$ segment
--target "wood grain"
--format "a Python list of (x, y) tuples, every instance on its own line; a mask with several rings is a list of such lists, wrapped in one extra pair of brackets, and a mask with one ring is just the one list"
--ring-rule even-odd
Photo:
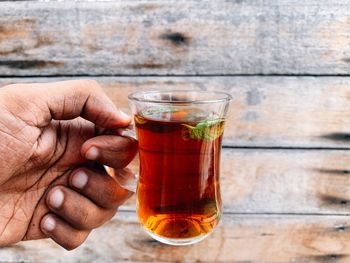
[(350, 221), (349, 217), (339, 216), (329, 216), (325, 217), (313, 216), (278, 216), (250, 215), (225, 215), (220, 226), (213, 234), (203, 241), (195, 245), (182, 247), (173, 247), (156, 242), (146, 235), (138, 224), (134, 213), (122, 212), (112, 221), (100, 229), (94, 231), (83, 246), (71, 252), (66, 251), (48, 240), (24, 242), (9, 248), (0, 248), (0, 257), (2, 261), (11, 262), (71, 262), (92, 263), (103, 262), (107, 263), (120, 262), (266, 262), (350, 262), (350, 234), (349, 227)]
[[(127, 94), (137, 90), (162, 89), (225, 90), (234, 96), (226, 126), (221, 165), (221, 179), (224, 213), (222, 224), (210, 237), (199, 244), (185, 247), (170, 247), (156, 242), (146, 235), (139, 226), (135, 214), (135, 197), (128, 201), (113, 220), (94, 232), (83, 246), (71, 252), (67, 252), (48, 240), (23, 242), (8, 248), (0, 248), (0, 262), (93, 262), (299, 262), (350, 262), (350, 151), (350, 78), (334, 75), (350, 75), (350, 2), (346, 0), (313, 0), (301, 2), (288, 0), (264, 1), (253, 0), (217, 1), (190, 0), (186, 1), (135, 1), (74, 2), (0, 1), (0, 76), (28, 76), (28, 78), (0, 78), (0, 87), (9, 83), (58, 81), (65, 78), (38, 78), (32, 76), (72, 76), (81, 75), (126, 76), (97, 78), (107, 93), (118, 106), (127, 111)], [(320, 77), (237, 76), (232, 75), (316, 75)], [(172, 77), (168, 75), (184, 75), (193, 77)], [(136, 171), (137, 161), (130, 166)]]
[[(238, 147), (292, 147), (315, 148), (350, 148), (350, 77), (344, 77), (100, 77), (96, 79), (104, 88), (113, 101), (124, 110), (128, 111), (127, 95), (131, 92), (139, 90), (160, 89), (222, 90), (231, 94), (233, 98), (228, 119), (226, 124), (224, 145)], [(9, 83), (28, 82), (42, 82), (62, 80), (64, 78), (0, 78), (0, 87)]]
[(262, 1), (208, 1), (192, 0), (190, 1), (119, 1), (97, 2), (57, 2), (53, 3), (29, 1), (19, 2), (2, 2), (0, 12), (0, 75), (9, 75), (106, 74), (158, 74), (162, 75), (177, 74), (220, 74), (350, 74), (349, 28), (350, 24), (350, 6), (348, 0), (312, 0), (305, 2), (297, 2), (290, 0)]

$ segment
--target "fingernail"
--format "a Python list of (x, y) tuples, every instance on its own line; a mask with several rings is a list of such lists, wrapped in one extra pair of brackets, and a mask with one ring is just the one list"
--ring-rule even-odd
[(122, 187), (130, 191), (131, 192), (136, 192), (137, 182), (137, 175), (133, 173), (130, 169), (126, 168), (122, 169), (118, 169), (115, 174), (115, 177), (114, 177), (121, 187)]
[(49, 232), (54, 230), (56, 226), (56, 222), (52, 216), (47, 216), (44, 220), (43, 224), (42, 225), (42, 226), (44, 230)]
[(119, 110), (120, 115), (122, 118), (130, 120), (132, 118), (130, 116), (121, 110)]
[(83, 171), (79, 171), (73, 176), (72, 181), (72, 185), (77, 188), (80, 189), (85, 188), (83, 187), (87, 184), (88, 178), (87, 174)]
[(119, 129), (118, 132), (120, 136), (133, 138), (133, 139), (137, 140), (136, 134), (134, 130), (128, 129)]
[(87, 159), (92, 160), (96, 160), (98, 156), (98, 150), (97, 148), (93, 146), (94, 147), (92, 147), (87, 151), (85, 156), (86, 158)]
[(58, 208), (63, 204), (64, 198), (64, 194), (62, 190), (58, 189), (57, 189), (52, 193), (51, 194), (49, 198), (49, 202), (50, 206), (54, 208)]

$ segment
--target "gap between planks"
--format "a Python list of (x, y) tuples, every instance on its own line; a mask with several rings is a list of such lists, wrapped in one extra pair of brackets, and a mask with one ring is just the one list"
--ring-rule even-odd
[(309, 151), (307, 150), (316, 151), (335, 151), (342, 150), (346, 151), (350, 150), (350, 148), (348, 147), (295, 147), (271, 146), (233, 146), (227, 146), (225, 145), (221, 147), (225, 149), (233, 149), (246, 150), (244, 149), (251, 150), (292, 150), (290, 151), (297, 150), (304, 150)]
[[(302, 217), (311, 217), (315, 216), (319, 217), (328, 216), (342, 217), (346, 216), (350, 216), (350, 212), (349, 214), (331, 213), (276, 213), (270, 212), (272, 213), (266, 212), (233, 212), (225, 211), (222, 213), (224, 217), (226, 215), (248, 216), (289, 216), (293, 217), (293, 216), (297, 217), (301, 216)], [(136, 213), (136, 211), (132, 209), (128, 208), (123, 208), (122, 205), (118, 211), (118, 213)]]
[(350, 77), (350, 74), (276, 74), (265, 74), (261, 73), (257, 74), (238, 74), (46, 74), (38, 75), (40, 74), (18, 75), (1, 75), (0, 73), (0, 78), (66, 78), (78, 77), (76, 78), (85, 77), (160, 77), (165, 77), (163, 78), (172, 77), (190, 77), (188, 78), (195, 77), (320, 77), (318, 78), (327, 77)]

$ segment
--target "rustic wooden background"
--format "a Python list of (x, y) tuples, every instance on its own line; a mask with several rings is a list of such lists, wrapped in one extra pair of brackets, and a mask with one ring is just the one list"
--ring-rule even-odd
[(134, 210), (134, 199), (129, 201), (112, 221), (94, 232), (83, 246), (69, 253), (48, 240), (24, 242), (9, 248), (0, 248), (0, 262), (170, 262), (350, 262), (350, 10), (350, 0), (313, 0), (303, 1), (281, 0), (264, 0), (206, 1), (202, 0), (152, 1), (127, 0), (104, 2), (64, 2), (0, 1), (0, 86), (16, 82), (39, 82), (90, 77), (100, 82), (105, 90), (118, 105), (127, 110), (127, 94), (134, 90), (161, 88), (189, 88), (199, 90), (225, 90), (234, 96), (226, 131), (222, 160), (222, 188), (225, 214), (220, 229), (201, 243), (186, 247), (171, 247), (157, 243), (147, 236), (138, 226)]

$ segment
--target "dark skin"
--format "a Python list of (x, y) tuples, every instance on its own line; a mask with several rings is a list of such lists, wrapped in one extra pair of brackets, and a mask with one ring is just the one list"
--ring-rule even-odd
[(133, 159), (137, 151), (137, 142), (131, 138), (114, 135), (105, 131), (129, 126), (131, 119), (120, 111), (102, 91), (100, 87), (95, 81), (85, 80), (78, 80), (44, 84), (18, 84), (0, 88), (0, 240), (0, 247), (16, 243), (22, 240), (40, 239), (49, 237), (66, 249), (74, 249), (84, 242), (92, 229), (100, 226), (113, 217), (119, 206), (132, 194), (123, 188), (97, 164), (105, 164), (116, 169), (123, 169)]

